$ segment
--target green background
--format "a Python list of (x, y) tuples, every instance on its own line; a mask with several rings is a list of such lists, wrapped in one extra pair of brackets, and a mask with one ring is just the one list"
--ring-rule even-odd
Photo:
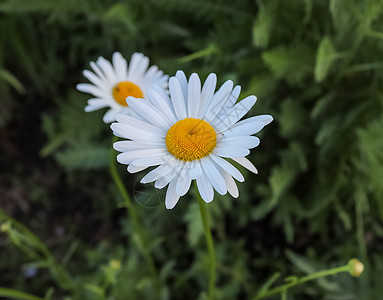
[[(238, 199), (216, 194), (210, 208), (218, 265), (217, 299), (247, 299), (253, 297), (265, 281), (277, 271), (282, 274), (275, 284), (282, 284), (284, 276), (301, 275), (344, 264), (352, 257), (358, 257), (365, 265), (366, 270), (358, 280), (341, 274), (297, 287), (289, 292), (288, 299), (382, 299), (383, 262), (383, 0), (266, 0), (262, 1), (196, 0), (136, 0), (116, 2), (109, 0), (0, 0), (0, 192), (1, 222), (7, 224), (7, 215), (19, 221), (39, 237), (68, 272), (69, 278), (60, 270), (52, 270), (43, 250), (15, 222), (7, 232), (0, 233), (0, 285), (51, 299), (204, 299), (207, 286), (208, 257), (197, 203), (191, 190), (172, 211), (164, 209), (164, 192), (139, 183), (142, 174), (128, 174), (122, 165), (119, 170), (137, 208), (165, 288), (162, 295), (156, 294), (147, 267), (132, 241), (135, 237), (118, 193), (109, 173), (112, 137), (110, 127), (102, 122), (103, 111), (85, 113), (84, 108), (89, 97), (75, 90), (75, 84), (86, 81), (81, 72), (101, 55), (110, 60), (114, 51), (120, 51), (128, 60), (133, 52), (142, 52), (170, 76), (181, 68), (188, 76), (196, 71), (203, 81), (210, 72), (217, 73), (219, 85), (229, 78), (242, 87), (241, 99), (250, 94), (257, 95), (258, 101), (248, 115), (271, 114), (275, 120), (259, 134), (262, 143), (248, 157), (258, 168), (259, 176), (241, 169), (247, 180), (239, 185), (240, 195)], [(110, 260), (120, 260), (121, 268), (117, 270), (110, 266)]]

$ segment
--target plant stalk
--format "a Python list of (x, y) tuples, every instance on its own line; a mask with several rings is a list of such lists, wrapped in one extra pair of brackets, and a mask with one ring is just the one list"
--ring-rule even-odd
[(266, 298), (273, 295), (281, 293), (286, 293), (287, 290), (292, 287), (303, 283), (309, 281), (317, 279), (323, 277), (336, 274), (342, 272), (349, 272), (349, 267), (350, 266), (346, 265), (345, 266), (337, 267), (332, 269), (319, 271), (300, 278), (298, 278), (292, 282), (288, 283), (267, 291), (261, 294), (254, 297), (253, 300), (257, 300)]
[[(160, 289), (160, 282), (157, 270), (150, 252), (148, 249), (148, 245), (147, 240), (142, 227), (139, 221), (136, 209), (132, 202), (119, 174), (117, 168), (116, 151), (112, 148), (110, 159), (110, 172), (114, 182), (120, 193), (123, 199), (124, 203), (126, 207), (136, 235), (133, 239), (149, 267), (151, 273), (155, 281), (158, 288)], [(114, 135), (113, 139), (113, 143), (119, 140)]]
[(201, 218), (202, 220), (206, 242), (208, 250), (209, 260), (209, 277), (208, 300), (215, 300), (215, 294), (216, 272), (216, 262), (214, 246), (210, 225), (210, 218), (208, 210), (207, 205), (203, 200), (200, 195), (196, 184), (195, 183), (196, 195), (198, 200)]

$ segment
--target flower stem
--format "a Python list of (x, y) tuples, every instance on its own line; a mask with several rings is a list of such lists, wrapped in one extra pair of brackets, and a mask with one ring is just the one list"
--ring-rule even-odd
[[(157, 270), (148, 247), (147, 240), (144, 233), (143, 229), (138, 219), (137, 212), (134, 205), (132, 203), (129, 195), (126, 189), (118, 172), (117, 168), (116, 151), (112, 148), (109, 165), (110, 165), (110, 172), (114, 182), (120, 193), (123, 199), (125, 205), (128, 211), (135, 233), (133, 236), (133, 239), (149, 267), (158, 289), (161, 287), (159, 278)], [(113, 139), (113, 143), (119, 140), (114, 135)]]
[(349, 265), (344, 265), (346, 266), (337, 267), (332, 269), (319, 271), (300, 278), (296, 278), (290, 282), (270, 290), (264, 292), (254, 297), (253, 300), (257, 300), (266, 298), (272, 295), (279, 294), (280, 292), (284, 298), (286, 294), (288, 289), (292, 287), (303, 283), (309, 281), (323, 277), (336, 274), (342, 272), (349, 272)]
[(215, 299), (215, 293), (216, 271), (216, 263), (214, 245), (210, 227), (210, 218), (206, 203), (202, 199), (198, 191), (197, 185), (195, 185), (196, 193), (198, 199), (201, 217), (203, 225), (208, 250), (209, 258), (209, 282), (208, 295), (208, 299), (212, 300)]

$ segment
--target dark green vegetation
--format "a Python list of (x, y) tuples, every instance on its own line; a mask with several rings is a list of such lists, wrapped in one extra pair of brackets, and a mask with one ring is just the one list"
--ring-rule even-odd
[[(81, 71), (100, 55), (110, 59), (115, 50), (128, 57), (135, 51), (142, 52), (169, 75), (181, 68), (189, 75), (196, 71), (204, 80), (209, 72), (216, 72), (220, 83), (229, 78), (242, 86), (241, 98), (254, 93), (259, 99), (250, 115), (270, 113), (276, 120), (261, 132), (261, 144), (249, 156), (261, 173), (256, 176), (243, 170), (247, 181), (239, 185), (240, 199), (217, 195), (210, 207), (217, 257), (218, 278), (217, 299), (247, 299), (254, 295), (266, 280), (276, 272), (281, 272), (280, 285), (286, 275), (301, 275), (347, 263), (349, 258), (359, 257), (366, 266), (366, 272), (357, 281), (346, 273), (309, 283), (289, 291), (289, 299), (381, 299), (383, 264), (383, 0), (300, 0), (236, 1), (136, 0), (116, 2), (109, 0), (0, 0), (0, 207), (8, 215), (25, 225), (43, 241), (56, 259), (68, 272), (56, 268), (42, 246), (22, 235), (23, 229), (15, 223), (3, 225), (7, 233), (0, 233), (0, 286), (16, 289), (43, 297), (49, 289), (48, 299), (154, 299), (158, 299), (148, 268), (132, 241), (135, 236), (118, 192), (111, 179), (108, 166), (112, 139), (111, 129), (101, 121), (103, 112), (85, 113), (83, 109), (88, 97), (75, 90), (75, 83), (86, 82)], [(207, 253), (197, 202), (191, 192), (170, 212), (163, 205), (163, 192), (138, 183), (143, 174), (129, 175), (121, 165), (119, 169), (136, 205), (165, 287), (163, 296), (173, 299), (198, 299), (207, 288)], [(121, 269), (115, 269), (112, 260), (121, 260)]]

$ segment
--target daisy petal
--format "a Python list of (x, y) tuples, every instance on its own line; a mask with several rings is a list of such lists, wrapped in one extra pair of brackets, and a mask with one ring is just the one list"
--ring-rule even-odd
[(121, 153), (117, 156), (117, 161), (122, 164), (129, 164), (135, 160), (141, 159), (144, 158), (150, 159), (164, 156), (168, 152), (164, 149), (146, 149), (142, 150), (134, 150)]
[(176, 186), (176, 191), (177, 195), (182, 196), (184, 196), (190, 188), (191, 182), (190, 173), (187, 165), (188, 165), (189, 162), (186, 162), (184, 167), (183, 168), (179, 177), (178, 178)]
[(258, 138), (254, 136), (231, 136), (229, 137), (225, 137), (221, 139), (218, 143), (218, 146), (223, 148), (225, 147), (229, 147), (232, 145), (236, 145), (236, 147), (238, 147), (250, 149), (254, 148), (258, 146), (260, 142), (259, 138)]
[(144, 131), (152, 132), (159, 136), (159, 137), (164, 138), (166, 135), (166, 131), (164, 131), (157, 127), (149, 123), (144, 120), (140, 120), (132, 116), (129, 116), (121, 114), (117, 114), (116, 116), (116, 120), (122, 124), (126, 125), (132, 128), (146, 130)]
[(177, 203), (180, 197), (176, 193), (176, 186), (177, 182), (176, 180), (172, 180), (170, 183), (166, 193), (165, 204), (166, 208), (169, 209), (173, 209)]
[(104, 84), (105, 87), (107, 88), (111, 88), (113, 84), (111, 81), (111, 79), (106, 77), (99, 67), (95, 62), (90, 62), (90, 65), (93, 70), (95, 73), (100, 79)]
[(107, 123), (107, 124), (112, 122), (115, 121), (115, 117), (118, 112), (118, 111), (114, 109), (111, 109), (109, 110), (104, 114), (103, 119), (104, 122)]
[(223, 172), (222, 175), (225, 181), (227, 188), (228, 191), (231, 196), (235, 198), (238, 198), (239, 194), (238, 188), (233, 178), (227, 172)]
[(171, 125), (177, 122), (172, 106), (168, 103), (167, 99), (160, 95), (157, 91), (153, 89), (149, 89), (147, 95), (149, 100), (157, 109), (163, 113), (163, 115), (167, 117)]
[(188, 96), (187, 100), (188, 104), (188, 117), (195, 118), (197, 117), (200, 103), (201, 89), (201, 83), (199, 78), (197, 74), (193, 73), (190, 77), (188, 87)]
[(234, 166), (224, 159), (212, 153), (211, 152), (210, 156), (224, 171), (228, 173), (232, 176), (237, 180), (241, 182), (245, 181), (243, 176), (238, 169), (234, 167)]
[(136, 69), (134, 73), (135, 78), (140, 79), (144, 76), (144, 74), (147, 69), (149, 65), (149, 58), (143, 55), (142, 56), (140, 62), (136, 68)]
[(184, 96), (179, 82), (176, 77), (172, 77), (169, 81), (169, 87), (171, 98), (176, 115), (179, 120), (181, 120), (187, 117)]
[(197, 187), (202, 199), (207, 203), (209, 203), (213, 200), (214, 196), (214, 191), (212, 186), (204, 174), (196, 179)]
[(88, 104), (85, 108), (84, 110), (87, 112), (95, 111), (96, 110), (109, 106), (109, 101), (103, 100), (97, 98), (93, 98), (88, 100)]
[(195, 179), (199, 177), (203, 174), (202, 169), (199, 162), (197, 161), (191, 161), (188, 165), (191, 179)]
[(128, 97), (126, 100), (129, 107), (136, 113), (149, 123), (162, 129), (163, 130), (167, 131), (170, 127), (172, 124), (160, 111), (156, 110), (154, 106), (148, 102), (132, 97)]
[(131, 59), (129, 63), (128, 78), (129, 81), (133, 80), (133, 81), (139, 77), (137, 73), (137, 69), (138, 70), (144, 56), (142, 53), (133, 53)]
[(183, 94), (184, 99), (187, 99), (188, 85), (186, 76), (184, 72), (180, 70), (178, 72), (177, 70), (175, 77), (176, 77), (178, 81)]
[(164, 154), (166, 155), (162, 155), (154, 157), (155, 156), (152, 157), (140, 158), (133, 161), (132, 162), (131, 164), (137, 166), (154, 166), (162, 164), (167, 163), (173, 158), (170, 154)]
[[(132, 131), (132, 127), (125, 124), (119, 123), (111, 123), (111, 128), (118, 136), (133, 140), (140, 141), (154, 142), (159, 143), (164, 141), (165, 133), (157, 128), (153, 128), (146, 126), (142, 126), (138, 125)], [(140, 121), (143, 123), (145, 122)]]
[(231, 158), (235, 161), (250, 171), (256, 174), (258, 174), (258, 172), (256, 168), (248, 159), (244, 157), (239, 157), (241, 158)]
[(127, 168), (128, 172), (132, 173), (136, 173), (146, 169), (147, 168), (148, 168), (147, 166), (139, 167), (131, 165), (130, 164)]
[(217, 116), (213, 123), (215, 127), (219, 133), (224, 131), (231, 127), (247, 113), (255, 103), (257, 99), (256, 97), (252, 95), (244, 99), (238, 103), (228, 112), (224, 114), (219, 114), (221, 115)]
[(99, 88), (101, 88), (105, 86), (104, 82), (98, 76), (92, 72), (88, 70), (84, 70), (83, 73), (84, 77), (85, 77), (96, 86)]
[(122, 152), (134, 150), (149, 149), (162, 149), (166, 150), (166, 145), (163, 143), (148, 142), (136, 141), (118, 141), (113, 144), (113, 148), (117, 151)]
[(117, 84), (117, 78), (116, 78), (114, 70), (110, 62), (104, 58), (103, 57), (99, 57), (96, 63), (97, 63), (100, 68), (103, 72), (106, 78), (108, 78), (110, 82), (116, 82)]
[(236, 124), (230, 128), (226, 131), (223, 132), (227, 136), (237, 136), (241, 135), (242, 136), (255, 134), (261, 130), (267, 125), (273, 121), (273, 120), (272, 116), (268, 115), (258, 115), (260, 116), (255, 116), (241, 121)]
[(155, 90), (161, 97), (161, 98), (167, 102), (169, 107), (173, 110), (173, 107), (170, 99), (164, 88), (158, 85), (153, 85), (151, 89)]
[(85, 83), (81, 83), (76, 85), (77, 90), (82, 91), (80, 92), (88, 93), (100, 98), (107, 98), (111, 96), (103, 90), (94, 85), (89, 84)]
[(203, 86), (201, 94), (200, 107), (199, 106), (198, 118), (203, 119), (204, 119), (206, 112), (206, 111), (213, 96), (216, 87), (217, 79), (216, 74), (212, 73), (210, 74), (209, 74)]
[(113, 55), (112, 59), (114, 68), (116, 75), (118, 81), (126, 81), (127, 77), (127, 60), (122, 57), (121, 53), (117, 52), (116, 51)]
[(238, 84), (232, 91), (230, 95), (224, 105), (222, 109), (222, 110), (227, 111), (235, 104), (239, 96), (241, 91), (241, 88)]
[(237, 158), (247, 156), (250, 152), (247, 148), (229, 147), (219, 148), (221, 147), (216, 147), (213, 151), (213, 153), (219, 156), (229, 158)]
[(176, 161), (176, 162), (173, 169), (169, 173), (162, 177), (161, 177), (155, 181), (155, 187), (159, 189), (161, 189), (167, 185), (173, 178), (180, 175), (180, 171), (183, 166), (183, 163), (178, 161)]
[(227, 80), (221, 87), (214, 95), (212, 99), (209, 104), (208, 109), (205, 116), (205, 120), (210, 123), (214, 120), (221, 110), (222, 107), (226, 101), (226, 100), (230, 94), (230, 93), (233, 88), (233, 83), (231, 80)]
[(152, 182), (157, 180), (158, 178), (163, 177), (168, 174), (172, 171), (175, 165), (174, 163), (174, 159), (173, 161), (171, 161), (167, 164), (163, 164), (159, 166), (147, 174), (142, 178), (140, 182), (144, 184), (147, 183)]
[(152, 78), (155, 76), (157, 76), (157, 74), (159, 71), (158, 67), (154, 65), (150, 67), (146, 72), (144, 76), (144, 79), (149, 81), (154, 79)]
[(201, 166), (204, 173), (210, 183), (217, 192), (222, 195), (226, 194), (227, 190), (224, 179), (218, 170), (213, 162), (210, 158), (205, 157), (201, 159)]

